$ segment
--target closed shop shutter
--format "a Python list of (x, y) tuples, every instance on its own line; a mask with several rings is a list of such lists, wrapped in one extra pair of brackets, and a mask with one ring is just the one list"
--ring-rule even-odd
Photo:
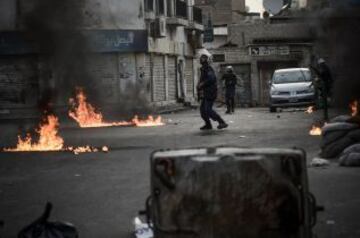
[(144, 74), (144, 86), (146, 89), (147, 94), (147, 98), (149, 102), (152, 100), (151, 97), (151, 84), (152, 74), (151, 67), (152, 69), (151, 60), (151, 55), (147, 54), (145, 56)]
[(155, 55), (153, 59), (154, 59), (153, 67), (154, 85), (155, 94), (154, 101), (157, 102), (165, 101), (166, 100), (165, 91), (165, 75), (164, 60), (164, 56), (160, 55)]
[(38, 64), (37, 59), (31, 56), (8, 56), (4, 57), (0, 57), (0, 106), (32, 106), (36, 105), (38, 101), (39, 89)]
[(177, 89), (176, 78), (176, 57), (168, 57), (168, 68), (167, 66), (168, 74), (168, 90), (169, 100), (176, 100), (177, 98), (176, 92), (177, 93), (176, 87)]
[(117, 70), (117, 54), (111, 53), (107, 54), (95, 54), (88, 58), (88, 62), (91, 76), (87, 84), (91, 93), (96, 94), (91, 98), (95, 98), (101, 102), (108, 103), (117, 103), (118, 99), (119, 88), (120, 89)]
[(186, 59), (185, 71), (186, 89), (186, 93), (187, 97), (194, 97), (194, 78), (193, 63), (193, 59)]

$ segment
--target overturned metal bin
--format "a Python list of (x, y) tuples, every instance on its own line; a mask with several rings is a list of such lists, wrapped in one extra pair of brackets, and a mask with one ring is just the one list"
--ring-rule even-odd
[(153, 229), (155, 238), (184, 238), (188, 237), (211, 238), (312, 238), (312, 228), (316, 222), (316, 213), (319, 209), (314, 198), (308, 191), (308, 182), (306, 166), (306, 155), (302, 150), (294, 149), (255, 149), (233, 148), (203, 148), (197, 149), (157, 151), (151, 157), (151, 195), (148, 200), (146, 212), (147, 220)]

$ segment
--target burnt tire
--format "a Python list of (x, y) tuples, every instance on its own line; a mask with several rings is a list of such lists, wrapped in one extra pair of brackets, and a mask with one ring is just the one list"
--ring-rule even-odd
[(270, 114), (271, 113), (273, 113), (277, 112), (277, 108), (275, 107), (271, 107), (273, 106), (269, 107)]

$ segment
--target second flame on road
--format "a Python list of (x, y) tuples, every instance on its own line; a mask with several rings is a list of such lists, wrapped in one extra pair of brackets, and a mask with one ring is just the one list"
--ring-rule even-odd
[(72, 118), (78, 123), (80, 127), (85, 128), (103, 127), (122, 126), (150, 127), (159, 126), (164, 125), (160, 116), (156, 118), (150, 116), (146, 119), (140, 119), (136, 115), (132, 120), (128, 121), (108, 122), (104, 122), (103, 116), (100, 112), (96, 112), (96, 110), (91, 104), (87, 102), (87, 98), (82, 88), (78, 88), (77, 91), (76, 99), (70, 99), (71, 110), (69, 111), (68, 115)]
[(318, 126), (313, 125), (312, 128), (309, 133), (311, 136), (321, 136), (322, 134), (322, 128)]

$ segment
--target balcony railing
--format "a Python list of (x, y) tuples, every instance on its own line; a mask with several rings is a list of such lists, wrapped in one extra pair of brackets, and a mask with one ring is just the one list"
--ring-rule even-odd
[(176, 0), (176, 16), (180, 18), (184, 18), (186, 19), (188, 18), (187, 7), (187, 3), (180, 0)]
[(203, 23), (202, 11), (201, 8), (195, 7), (193, 7), (193, 14), (194, 22), (201, 24)]

